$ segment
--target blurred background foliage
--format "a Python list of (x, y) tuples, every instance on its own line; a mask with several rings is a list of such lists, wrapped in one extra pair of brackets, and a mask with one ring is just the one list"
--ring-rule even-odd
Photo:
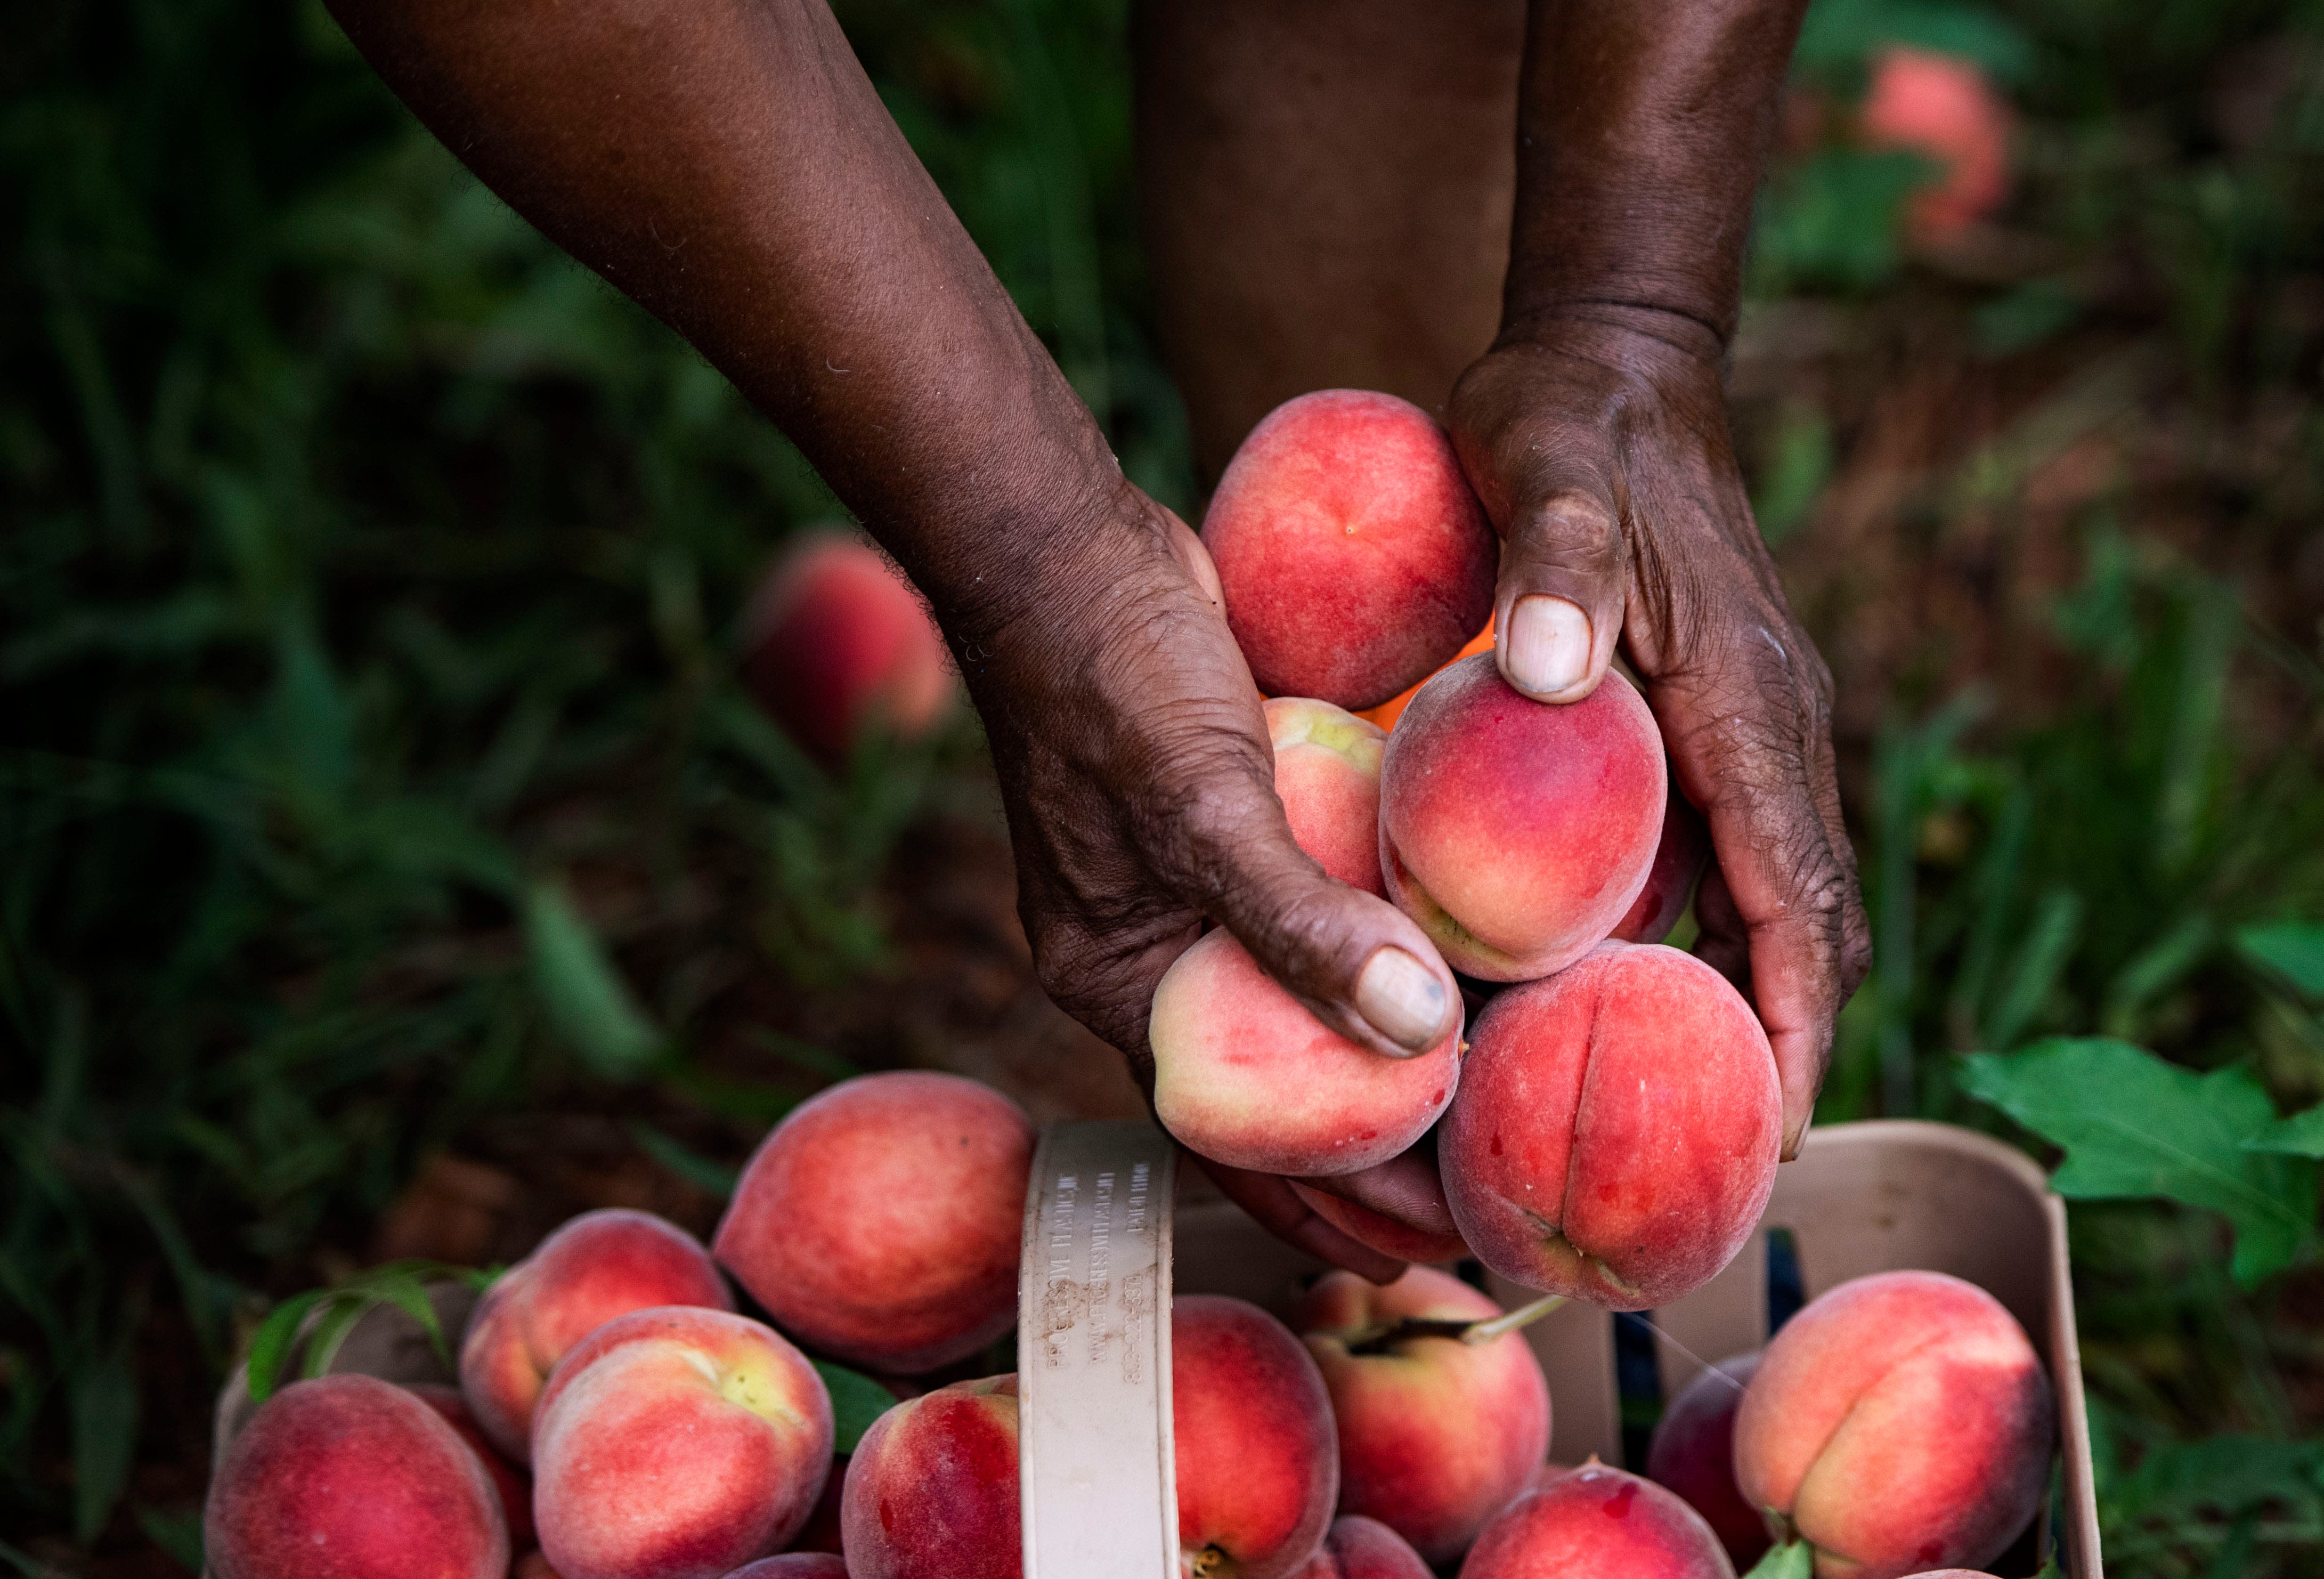
[[(86, 0), (11, 10), (0, 88), (0, 1562), (29, 1574), (173, 1574), (197, 1564), (208, 1394), (270, 1300), (399, 1248), (415, 1192), (515, 1223), (508, 1181), (546, 1150), (589, 1159), (580, 1198), (706, 1211), (754, 1136), (802, 1093), (854, 1065), (927, 1056), (830, 1006), (867, 993), (1012, 997), (1023, 966), (914, 941), (932, 870), (1007, 894), (973, 725), (822, 772), (747, 704), (733, 678), (734, 618), (774, 544), (840, 512), (795, 453), (686, 348), (517, 222), (402, 114), (312, 0)], [(1737, 428), (1763, 527), (1839, 677), (1842, 767), (1878, 941), (1877, 974), (1848, 1011), (1821, 1118), (1917, 1113), (1994, 1128), (2054, 1159), (2061, 1133), (2004, 1098), (2069, 1037), (2118, 1039), (2264, 1093), (2265, 1118), (2324, 1096), (2324, 12), (2288, 0), (1816, 0), (1762, 220), (1732, 377)], [(2174, 1575), (2324, 1572), (2324, 1311), (2312, 1166), (2296, 1165), (2279, 1265), (2232, 1263), (2228, 1223), (2198, 1205), (2115, 1199), (2075, 1205), (2073, 1245), (2113, 1569)], [(841, 16), (912, 142), (1143, 485), (1182, 511), (1197, 503), (1175, 400), (1146, 337), (1120, 0), (846, 0)], [(1876, 63), (1898, 43), (1975, 61), (2015, 113), (2006, 202), (1941, 242), (1913, 229), (1932, 163), (1850, 133)]]

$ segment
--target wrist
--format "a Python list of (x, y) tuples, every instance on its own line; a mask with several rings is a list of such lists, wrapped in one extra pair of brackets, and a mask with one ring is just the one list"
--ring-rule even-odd
[(1708, 370), (1716, 374), (1725, 357), (1729, 337), (1721, 326), (1682, 307), (1658, 303), (1652, 292), (1615, 284), (1600, 291), (1526, 294), (1515, 289), (1492, 349), (1496, 351), (1530, 347), (1585, 355), (1599, 348), (1622, 353), (1625, 363), (1637, 356), (1671, 371)]

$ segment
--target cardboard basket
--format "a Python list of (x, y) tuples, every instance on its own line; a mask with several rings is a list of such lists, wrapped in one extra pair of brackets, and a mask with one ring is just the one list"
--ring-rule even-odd
[[(1057, 1123), (1043, 1132), (1027, 1201), (1018, 1332), (1025, 1579), (1179, 1579), (1170, 1416), (1169, 1292), (1232, 1294), (1282, 1316), (1318, 1262), (1280, 1243), (1225, 1202), (1175, 1211), (1176, 1147), (1150, 1123)], [(2061, 1204), (2031, 1159), (1993, 1139), (1948, 1125), (1892, 1120), (1812, 1130), (1800, 1159), (1779, 1169), (1768, 1211), (1744, 1251), (1710, 1285), (1654, 1315), (1655, 1361), (1666, 1399), (1707, 1363), (1761, 1344), (1768, 1334), (1768, 1233), (1789, 1233), (1806, 1298), (1858, 1275), (1909, 1268), (1946, 1271), (1987, 1288), (2020, 1320), (2043, 1358), (2057, 1393), (2063, 1493), (2043, 1515), (2069, 1579), (2100, 1579), (2099, 1544)], [(1613, 1316), (1572, 1304), (1527, 1329), (1552, 1387), (1554, 1460), (1623, 1463)], [(391, 1307), (372, 1310), (349, 1332), (332, 1365), (401, 1382), (450, 1380), (417, 1324)], [(252, 1409), (238, 1370), (220, 1399), (215, 1432), (220, 1455)], [(439, 1319), (456, 1343), (475, 1297), (464, 1286), (432, 1290)], [(1492, 1293), (1507, 1306), (1524, 1302), (1531, 1292), (1494, 1279)]]

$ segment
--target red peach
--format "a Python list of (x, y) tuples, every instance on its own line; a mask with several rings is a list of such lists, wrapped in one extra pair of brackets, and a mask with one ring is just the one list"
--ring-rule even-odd
[(1437, 1139), (1447, 1203), (1467, 1242), (1487, 1265), (1517, 1282), (1620, 1310), (1664, 1306), (1705, 1283), (1735, 1256), (1757, 1222), (1772, 1190), (1780, 1144), (1780, 1096), (1771, 1048), (1752, 1010), (1721, 975), (1696, 958), (1668, 947), (1607, 942), (1558, 975), (1499, 993), (1477, 1020), (1459, 1091)]
[(1191, 1150), (1228, 1166), (1279, 1175), (1325, 1176), (1351, 1173), (1386, 1162), (1416, 1142), (1447, 1108), (1459, 1077), (1459, 1026), (1433, 1049), (1410, 1058), (1387, 1057), (1336, 1034), (1268, 975), (1231, 934), (1220, 928), (1200, 937), (1164, 974), (1151, 1002), (1148, 1039), (1154, 1059), (1154, 1106), (1162, 1124)]
[(851, 1455), (837, 1454), (824, 1487), (804, 1527), (791, 1543), (792, 1552), (838, 1554), (843, 1551), (840, 1509), (842, 1493)]
[(1273, 698), (1264, 704), (1274, 752), (1274, 780), (1296, 843), (1336, 880), (1383, 898), (1387, 896), (1379, 870), (1378, 827), (1380, 764), (1387, 735), (1381, 728), (1329, 703), (1304, 698)]
[(1940, 1565), (1982, 1565), (1999, 1556), (2035, 1514), (2048, 1480), (2055, 1408), (2039, 1357), (2016, 1321), (1991, 1294), (1959, 1279), (1930, 1271), (1895, 1271), (1854, 1279), (1827, 1291), (1799, 1312), (1772, 1338), (1738, 1410), (1734, 1431), (1735, 1476), (1748, 1503), (1783, 1514), (1813, 1547), (1819, 1579), (1894, 1579)]
[(461, 1390), (479, 1427), (499, 1449), (520, 1464), (529, 1462), (531, 1417), (546, 1380), (559, 1360), (591, 1332), (613, 1318), (639, 1309), (684, 1304), (731, 1311), (733, 1302), (722, 1278), (697, 1241), (671, 1223), (641, 1211), (609, 1209), (585, 1213), (562, 1225), (493, 1284), (477, 1306), (462, 1343), (459, 1365)]
[(1294, 1193), (1317, 1214), (1356, 1241), (1393, 1258), (1423, 1264), (1449, 1262), (1470, 1258), (1470, 1248), (1457, 1233), (1432, 1233), (1385, 1215), (1361, 1205), (1292, 1179), (1287, 1180)]
[(1513, 1332), (1480, 1346), (1434, 1335), (1382, 1342), (1381, 1330), (1405, 1319), (1487, 1320), (1504, 1314), (1493, 1300), (1447, 1273), (1416, 1266), (1384, 1288), (1342, 1270), (1327, 1272), (1302, 1299), (1292, 1322), (1319, 1365), (1331, 1397), (1342, 1462), (1341, 1510), (1374, 1519), (1391, 1528), (1431, 1564), (1449, 1563), (1464, 1552), (1489, 1519), (1526, 1487), (1545, 1458), (1550, 1436), (1551, 1401), (1543, 1371), (1523, 1336)]
[(821, 531), (811, 534), (781, 558), (766, 577), (742, 617), (742, 682), (761, 707), (812, 753), (828, 762), (843, 760), (866, 728), (884, 728), (905, 739), (925, 734), (946, 711), (955, 690), (945, 646), (926, 607), (899, 570), (875, 549), (850, 536)]
[(728, 1575), (725, 1579), (849, 1579), (846, 1565), (839, 1556), (825, 1552), (809, 1552), (780, 1555), (752, 1563)]
[(1227, 621), (1261, 691), (1272, 696), (1314, 697), (1352, 710), (1378, 706), (1425, 678), (1467, 641), (1490, 614), (1499, 555), (1497, 538), (1442, 429), (1422, 409), (1390, 395), (1331, 389), (1302, 395), (1278, 407), (1253, 429), (1222, 475), (1201, 530), (1222, 585)]
[(1658, 944), (1667, 937), (1685, 910), (1712, 852), (1709, 827), (1702, 815), (1672, 787), (1666, 790), (1665, 819), (1646, 882), (1631, 907), (1609, 934), (1614, 940), (1641, 944)]
[(1460, 1570), (1462, 1579), (1733, 1579), (1735, 1571), (1707, 1524), (1677, 1496), (1653, 1482), (1592, 1461), (1517, 1499), (1488, 1525)]
[(1182, 1561), (1191, 1579), (1276, 1579), (1294, 1573), (1312, 1556), (1331, 1522), (1340, 1484), (1331, 1400), (1314, 1360), (1287, 1328), (1254, 1305), (1218, 1296), (1180, 1296), (1173, 1306), (1171, 1377), (1176, 1489)]
[(1873, 62), (1868, 93), (1858, 118), (1864, 143), (1877, 148), (1905, 150), (1923, 154), (1940, 167), (1941, 179), (1913, 198), (1906, 213), (1907, 227), (1917, 240), (1937, 245), (1951, 240), (1997, 208), (2006, 199), (2010, 184), (2011, 113), (1978, 65), (1961, 57), (1902, 46), (1890, 46)]
[(1758, 1367), (1761, 1355), (1757, 1351), (1729, 1358), (1704, 1370), (1676, 1393), (1654, 1430), (1646, 1464), (1647, 1477), (1678, 1494), (1703, 1517), (1740, 1571), (1755, 1564), (1771, 1545), (1764, 1519), (1738, 1489), (1733, 1468), (1733, 1425), (1744, 1388)]
[(1336, 1519), (1326, 1534), (1323, 1544), (1306, 1566), (1297, 1571), (1295, 1579), (1433, 1579), (1428, 1565), (1402, 1537), (1375, 1519), (1353, 1515)]
[(714, 1240), (715, 1255), (781, 1326), (812, 1349), (885, 1372), (921, 1373), (966, 1358), (1005, 1334), (1013, 1324), (1023, 1211), (1035, 1135), (1023, 1109), (996, 1091), (959, 1076), (908, 1070), (861, 1076), (835, 1085), (800, 1105), (768, 1135), (748, 1163)]
[(530, 1546), (534, 1536), (530, 1475), (503, 1456), (481, 1430), (457, 1388), (441, 1383), (407, 1383), (407, 1389), (447, 1422), (474, 1452), (494, 1487), (512, 1546)]
[(410, 1392), (373, 1377), (348, 1373), (295, 1382), (267, 1399), (235, 1438), (214, 1473), (204, 1511), (204, 1549), (216, 1579), (502, 1579), (510, 1566), (509, 1539), (495, 1490), (478, 1457), (447, 1422)]
[(1507, 686), (1491, 656), (1481, 654), (1452, 666), (1424, 686), (1390, 735), (1381, 768), (1380, 858), (1390, 897), (1430, 935), (1452, 968), (1491, 982), (1529, 981), (1563, 969), (1608, 936), (1630, 909), (1646, 883), (1664, 822), (1666, 774), (1660, 734), (1641, 697), (1627, 680), (1610, 672), (1588, 698), (1564, 706), (1535, 702)]
[[(1425, 679), (1376, 707), (1360, 710), (1357, 715), (1385, 731), (1392, 731), (1406, 709), (1425, 683)], [(1493, 624), (1489, 621), (1486, 628), (1470, 640), (1462, 649), (1429, 677), (1455, 662), (1480, 653), (1489, 653), (1495, 650), (1495, 635)]]
[(802, 1354), (772, 1328), (725, 1311), (668, 1306), (623, 1316), (598, 1328), (565, 1357), (542, 1393), (534, 1427), (535, 1511), (543, 1552), (564, 1579), (714, 1579), (781, 1547), (803, 1527), (833, 1461), (834, 1419), (826, 1386)]
[(1010, 1375), (950, 1385), (890, 1408), (866, 1432), (851, 1460), (841, 1504), (844, 1541), (851, 1579), (1019, 1579), (1021, 1558), (1017, 1378)]

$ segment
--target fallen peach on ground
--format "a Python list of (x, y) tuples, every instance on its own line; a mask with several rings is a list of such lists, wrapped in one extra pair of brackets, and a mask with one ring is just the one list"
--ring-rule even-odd
[(742, 617), (742, 679), (755, 701), (813, 754), (828, 762), (842, 761), (866, 730), (884, 729), (906, 739), (923, 734), (946, 712), (956, 688), (944, 639), (918, 595), (897, 568), (871, 545), (836, 532), (810, 534), (782, 557), (765, 578)]

